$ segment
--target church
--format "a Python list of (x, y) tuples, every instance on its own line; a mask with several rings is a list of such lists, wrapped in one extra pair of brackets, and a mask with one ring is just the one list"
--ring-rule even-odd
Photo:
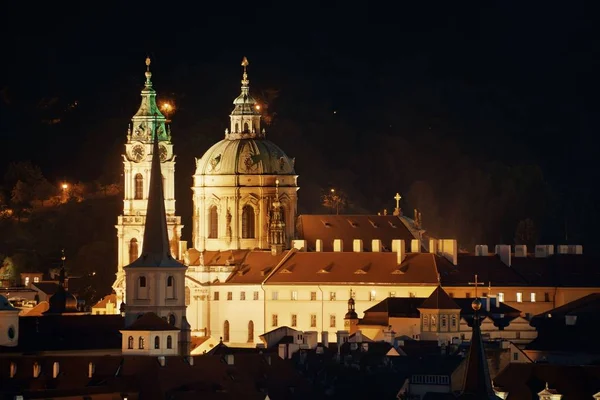
[[(451, 298), (488, 297), (521, 311), (525, 319), (596, 291), (600, 283), (596, 260), (583, 254), (582, 246), (551, 245), (539, 245), (529, 250), (524, 246), (497, 245), (488, 251), (488, 245), (480, 245), (471, 253), (461, 252), (455, 239), (440, 239), (429, 236), (418, 220), (402, 215), (396, 195), (396, 209), (392, 215), (297, 215), (298, 187), (295, 160), (269, 139), (261, 120), (260, 108), (250, 91), (248, 60), (243, 58), (240, 94), (235, 98), (224, 137), (196, 159), (192, 189), (193, 209), (191, 242), (181, 240), (182, 222), (175, 209), (175, 149), (168, 118), (158, 105), (148, 58), (140, 106), (128, 127), (123, 157), (124, 185), (123, 213), (117, 219), (118, 269), (113, 287), (117, 298), (117, 310), (126, 302), (128, 310), (153, 311), (153, 299), (162, 298), (168, 315), (158, 314), (180, 329), (184, 315), (193, 335), (217, 338), (231, 345), (254, 347), (262, 334), (282, 326), (332, 335), (343, 328), (348, 299), (353, 298), (359, 316), (386, 298), (427, 298), (441, 285)], [(151, 275), (140, 274), (134, 266), (145, 246), (151, 181), (150, 170), (155, 154), (159, 155), (166, 217), (165, 240), (173, 257)], [(159, 139), (155, 147), (152, 132)], [(590, 271), (583, 280), (582, 271)]]

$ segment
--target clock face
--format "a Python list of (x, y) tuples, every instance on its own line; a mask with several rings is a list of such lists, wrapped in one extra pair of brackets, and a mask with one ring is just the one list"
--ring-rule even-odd
[(139, 162), (143, 160), (145, 156), (145, 149), (143, 145), (139, 144), (133, 147), (131, 151), (132, 159), (137, 162)]
[(159, 152), (160, 160), (163, 162), (167, 160), (168, 154), (167, 148), (165, 146), (161, 145), (159, 149)]

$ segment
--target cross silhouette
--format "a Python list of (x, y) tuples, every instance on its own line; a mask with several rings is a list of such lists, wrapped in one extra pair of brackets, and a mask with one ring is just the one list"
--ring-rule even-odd
[(398, 194), (400, 193), (396, 193), (395, 197), (394, 198), (396, 201), (396, 207), (398, 210), (399, 206), (399, 201), (401, 200), (401, 196)]
[(479, 282), (478, 280), (478, 276), (479, 275), (475, 274), (474, 277), (475, 282), (468, 282), (469, 285), (474, 285), (475, 287), (475, 298), (478, 298), (477, 293), (477, 287), (485, 285), (485, 282)]

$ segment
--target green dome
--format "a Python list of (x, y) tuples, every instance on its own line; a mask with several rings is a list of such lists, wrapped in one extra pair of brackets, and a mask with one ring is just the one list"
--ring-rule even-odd
[(295, 175), (294, 160), (286, 155), (281, 148), (272, 142), (263, 138), (257, 137), (232, 140), (224, 139), (214, 145), (196, 162), (196, 174), (203, 175)]

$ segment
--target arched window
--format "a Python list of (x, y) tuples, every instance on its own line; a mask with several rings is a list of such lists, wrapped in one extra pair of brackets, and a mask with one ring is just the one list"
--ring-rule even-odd
[(247, 205), (242, 208), (242, 238), (255, 238), (255, 218), (253, 206)]
[(139, 349), (144, 349), (144, 337), (140, 336), (139, 339), (139, 344), (138, 342), (139, 346)]
[(169, 336), (167, 336), (167, 349), (172, 349), (172, 338), (169, 334)]
[(248, 343), (252, 343), (254, 338), (254, 324), (252, 320), (250, 320), (248, 324)]
[(142, 174), (139, 173), (135, 175), (135, 188), (134, 199), (143, 199), (143, 190), (144, 192), (143, 178)]
[(133, 336), (129, 336), (128, 339), (128, 349), (133, 349), (134, 345), (134, 340)]
[(136, 238), (132, 238), (130, 241), (129, 246), (129, 262), (131, 263), (137, 259), (139, 255), (139, 251), (138, 242)]
[(230, 325), (228, 320), (226, 320), (224, 321), (223, 332), (223, 341), (225, 342), (229, 342), (230, 338)]
[(139, 279), (139, 287), (141, 288), (145, 288), (146, 286), (146, 277), (142, 276)]
[(209, 209), (209, 233), (208, 237), (211, 238), (217, 238), (218, 236), (218, 214), (217, 207), (213, 205)]
[(244, 125), (244, 132), (247, 132), (245, 133), (249, 132), (249, 126), (247, 122), (245, 122)]
[(457, 324), (457, 319), (456, 315), (452, 315), (451, 318), (451, 326), (454, 330), (456, 328)]
[(174, 326), (175, 326), (176, 320), (176, 318), (174, 314), (169, 314), (168, 319), (168, 323)]
[(185, 305), (188, 306), (190, 305), (191, 299), (191, 292), (189, 287), (187, 285), (185, 288)]
[(154, 348), (156, 349), (160, 349), (160, 340), (159, 336), (155, 336), (154, 343)]
[(235, 125), (235, 133), (238, 133), (239, 131), (239, 125), (237, 122)]

